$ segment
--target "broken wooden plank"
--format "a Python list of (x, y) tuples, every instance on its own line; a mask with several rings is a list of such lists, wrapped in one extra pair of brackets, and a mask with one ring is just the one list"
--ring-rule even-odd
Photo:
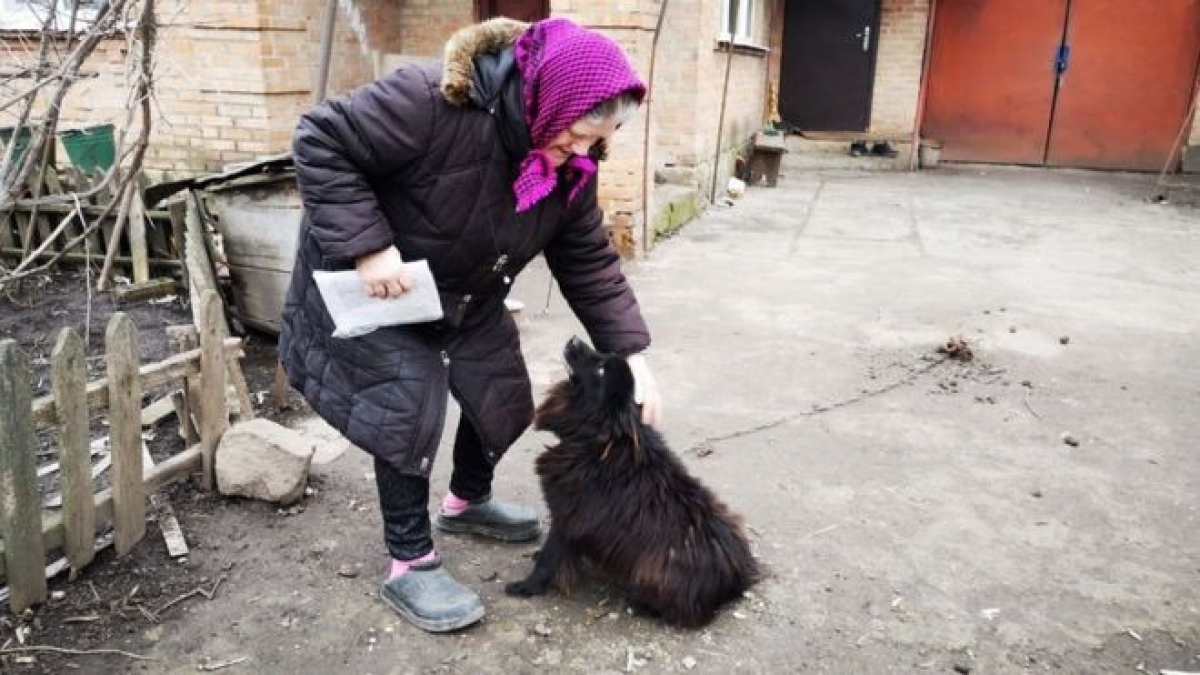
[[(66, 557), (62, 557), (57, 560), (45, 566), (44, 578), (49, 580), (69, 567), (69, 562)], [(8, 602), (11, 592), (10, 586), (0, 587), (0, 603)], [(99, 550), (99, 547), (94, 546), (94, 550)]]
[(190, 446), (198, 442), (198, 432), (195, 418), (191, 413), (186, 390), (172, 392), (171, 399), (177, 417), (180, 421), (178, 433), (185, 442), (185, 446)]
[(186, 218), (187, 206), (191, 199), (174, 200), (169, 204), (168, 211), (171, 228), (171, 241), (176, 255), (184, 270), (181, 281), (185, 289), (190, 288), (190, 281), (186, 265), (186, 235), (187, 231)]
[[(95, 479), (110, 468), (112, 463), (111, 453), (104, 452), (99, 455), (100, 459), (94, 464), (90, 465), (90, 480), (88, 484), (88, 497), (94, 502), (94, 497), (92, 486)], [(46, 496), (43, 500), (43, 506), (47, 508), (56, 509), (63, 506), (63, 493), (56, 493)]]
[(177, 558), (188, 555), (190, 551), (180, 525), (170, 504), (164, 498), (159, 505), (160, 512), (158, 522), (170, 557)]
[(132, 181), (130, 188), (132, 192), (128, 220), (130, 248), (130, 254), (133, 259), (132, 270), (132, 276), (135, 284), (146, 283), (149, 279), (148, 252), (147, 241), (145, 207), (136, 176)]
[[(151, 505), (158, 514), (157, 520), (165, 542), (170, 557), (175, 558), (189, 554), (189, 549), (179, 524), (169, 500), (163, 495), (153, 492), (150, 496)], [(155, 463), (146, 446), (143, 442), (142, 448), (144, 469), (148, 473), (153, 471)]]
[(160, 398), (141, 410), (141, 424), (143, 428), (151, 428), (175, 412), (175, 407), (172, 400), (174, 393)]
[[(4, 249), (13, 248), (17, 242), (14, 235), (13, 224), (17, 220), (14, 213), (10, 212), (0, 214), (0, 250)], [(21, 250), (17, 249), (18, 256)]]
[(139, 302), (171, 295), (176, 292), (176, 284), (173, 278), (162, 277), (138, 283), (136, 279), (133, 284), (115, 286), (112, 290), (112, 296), (118, 306)]
[[(115, 257), (121, 249), (121, 239), (129, 217), (130, 205), (134, 193), (133, 184), (127, 183), (117, 197), (118, 201), (117, 216), (111, 232), (107, 233), (106, 257), (96, 280), (96, 290), (101, 291), (107, 291), (111, 280), (112, 267)], [(116, 547), (120, 552), (120, 536)]]
[[(202, 447), (198, 444), (158, 464), (145, 479), (145, 491), (152, 492), (199, 469), (201, 465)], [(61, 513), (50, 513), (43, 519), (42, 534), (46, 550), (54, 550), (61, 547), (63, 543), (64, 528)], [(105, 522), (112, 518), (113, 510), (113, 494), (110, 488), (96, 494), (96, 513), (98, 521)], [(0, 542), (0, 577), (7, 574), (5, 559), (7, 552), (4, 542)]]
[[(89, 444), (89, 456), (95, 456), (107, 452), (108, 446), (108, 439), (105, 437), (93, 440)], [(55, 461), (37, 468), (37, 474), (38, 478), (60, 471), (61, 467), (59, 461)]]

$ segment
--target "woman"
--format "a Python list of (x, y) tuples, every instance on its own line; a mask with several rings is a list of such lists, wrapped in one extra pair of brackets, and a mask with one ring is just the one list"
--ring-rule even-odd
[[(596, 197), (595, 162), (607, 140), (643, 99), (646, 89), (620, 48), (607, 37), (559, 18), (528, 25), (499, 18), (461, 30), (447, 44), (444, 64), (403, 68), (377, 82), (315, 108), (303, 117), (294, 137), (294, 157), (305, 210), (299, 251), (285, 308), (279, 347), (291, 382), (323, 418), (374, 457), (385, 535), (393, 564), (379, 594), (395, 611), (426, 631), (449, 631), (472, 624), (484, 615), (479, 597), (444, 570), (433, 547), (428, 509), (429, 477), (444, 423), (448, 394), (453, 394), (463, 410), (454, 441), (452, 478), (436, 522), (440, 531), (474, 533), (514, 542), (537, 538), (540, 528), (535, 511), (491, 498), (494, 465), (531, 422), (533, 402), (516, 326), (503, 304), (513, 279), (536, 254), (543, 252), (563, 294), (599, 350), (626, 355), (634, 371), (647, 424), (658, 420), (658, 393), (641, 353), (650, 343), (648, 330), (606, 235)], [(401, 261), (427, 259), (437, 283), (446, 316), (439, 322), (381, 329), (353, 339), (332, 339), (333, 325), (312, 279), (313, 270), (356, 269), (372, 297), (397, 297), (412, 287)]]

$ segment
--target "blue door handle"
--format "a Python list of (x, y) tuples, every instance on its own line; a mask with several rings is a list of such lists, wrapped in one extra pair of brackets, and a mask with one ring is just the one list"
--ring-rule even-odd
[(1069, 68), (1070, 53), (1070, 49), (1069, 45), (1063, 44), (1059, 46), (1055, 62), (1055, 67), (1057, 75), (1061, 75)]

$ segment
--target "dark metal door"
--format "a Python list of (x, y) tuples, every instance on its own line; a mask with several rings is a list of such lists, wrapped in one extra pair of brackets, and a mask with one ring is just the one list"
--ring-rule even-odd
[(477, 12), (481, 20), (501, 16), (528, 22), (540, 20), (549, 17), (549, 0), (476, 0)]
[(1160, 0), (1136, 2), (1125, 0), (1072, 0), (1064, 43), (1070, 54), (1061, 77), (1046, 159), (1048, 165), (1155, 171), (1162, 169), (1184, 120), (1193, 92), (1200, 28), (1200, 0)]
[(941, 159), (1041, 165), (1044, 161), (1054, 102), (1056, 66), (1069, 0), (973, 0), (938, 3), (933, 34), (923, 136), (943, 143)]
[(877, 41), (879, 30), (879, 0), (791, 0), (786, 3), (779, 107), (781, 116), (788, 125), (806, 131), (863, 131), (869, 128)]

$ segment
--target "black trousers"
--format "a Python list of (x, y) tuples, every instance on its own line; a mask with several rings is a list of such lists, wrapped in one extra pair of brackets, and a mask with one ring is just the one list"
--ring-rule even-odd
[[(429, 553), (433, 548), (429, 510), (429, 479), (423, 476), (406, 474), (376, 457), (375, 462), (375, 473), (384, 528), (385, 543), (392, 557), (399, 560), (411, 560)], [(485, 458), (482, 439), (464, 414), (458, 424), (453, 450), (453, 467), (449, 489), (458, 497), (473, 502), (489, 498), (495, 467)]]

